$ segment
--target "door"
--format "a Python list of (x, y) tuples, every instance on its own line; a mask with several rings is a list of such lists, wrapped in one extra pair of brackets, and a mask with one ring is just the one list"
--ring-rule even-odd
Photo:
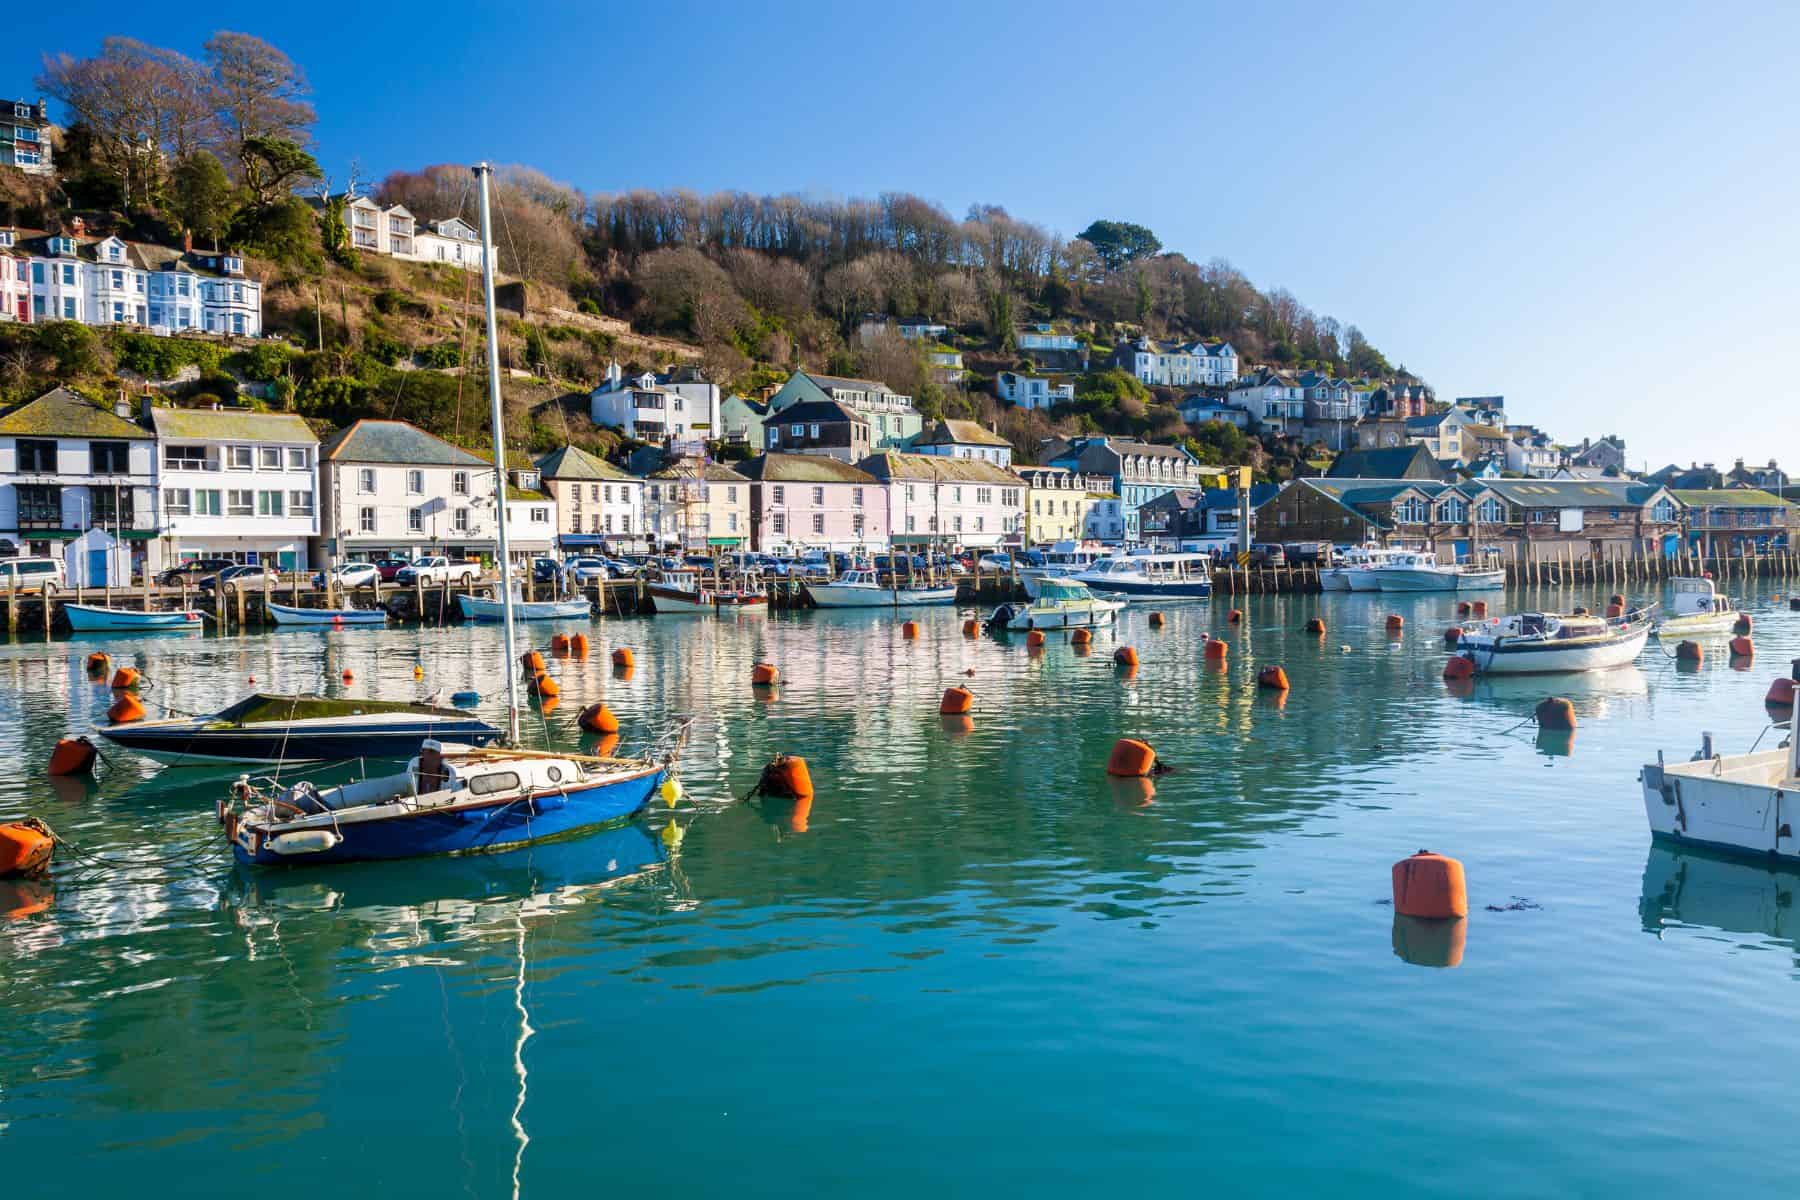
[(105, 587), (108, 583), (108, 552), (104, 549), (89, 549), (87, 553), (87, 567), (88, 585), (94, 587)]

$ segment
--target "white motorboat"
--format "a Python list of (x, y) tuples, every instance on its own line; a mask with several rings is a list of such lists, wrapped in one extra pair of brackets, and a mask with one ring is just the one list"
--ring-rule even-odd
[[(530, 601), (515, 598), (512, 603), (514, 620), (538, 620), (569, 619), (591, 617), (593, 612), (592, 604), (585, 599)], [(504, 605), (501, 600), (458, 594), (457, 600), (465, 619), (475, 621), (500, 621), (504, 619)]]
[(269, 600), (266, 607), (276, 624), (341, 626), (348, 625), (385, 625), (390, 617), (386, 609), (343, 609), (307, 608), (280, 604)]
[(1427, 551), (1408, 551), (1395, 554), (1379, 565), (1372, 566), (1370, 570), (1377, 584), (1376, 590), (1384, 592), (1415, 592), (1454, 591), (1458, 589), (1458, 569), (1455, 563), (1446, 564), (1438, 562), (1434, 553)]
[(1665, 764), (1660, 751), (1657, 762), (1644, 766), (1639, 776), (1651, 835), (1684, 844), (1697, 844), (1737, 853), (1788, 861), (1800, 859), (1800, 838), (1796, 838), (1796, 807), (1800, 805), (1800, 746), (1791, 735), (1779, 748), (1725, 756), (1714, 751), (1711, 734), (1702, 734), (1702, 749), (1687, 763)]
[(1028, 597), (1035, 599), (1038, 594), (1038, 583), (1045, 578), (1068, 578), (1078, 576), (1111, 553), (1103, 548), (1065, 540), (1054, 543), (1044, 554), (1044, 564), (1023, 566), (1018, 571), (1020, 581)]
[(662, 615), (685, 615), (758, 612), (767, 612), (768, 597), (761, 587), (748, 579), (712, 586), (704, 584), (698, 569), (664, 569), (658, 579), (645, 585), (645, 591), (656, 613)]
[(1622, 618), (1608, 619), (1587, 615), (1576, 616), (1537, 612), (1518, 613), (1462, 625), (1458, 642), (1458, 654), (1471, 662), (1478, 673), (1515, 674), (1587, 671), (1622, 666), (1636, 660), (1650, 634), (1650, 620), (1644, 612), (1634, 611)]
[(837, 580), (827, 582), (809, 581), (804, 585), (816, 606), (822, 608), (865, 607), (892, 607), (954, 604), (957, 592), (956, 586), (920, 587), (901, 584), (897, 577), (892, 584), (881, 584), (877, 571), (869, 570), (850, 570)]
[(1326, 591), (1376, 592), (1380, 590), (1380, 584), (1375, 572), (1381, 567), (1400, 555), (1414, 552), (1406, 549), (1383, 547), (1369, 542), (1346, 551), (1342, 563), (1321, 573), (1321, 586)]
[(1674, 592), (1672, 603), (1656, 623), (1654, 631), (1658, 637), (1714, 635), (1733, 632), (1741, 615), (1732, 605), (1730, 598), (1717, 593), (1711, 577), (1683, 577), (1672, 580)]
[(1096, 598), (1084, 584), (1071, 579), (1045, 579), (1040, 582), (1039, 596), (1027, 604), (1009, 603), (998, 606), (987, 620), (988, 629), (996, 632), (1059, 629), (1099, 626), (1113, 623), (1119, 610), (1125, 607), (1125, 601)]
[(1165, 600), (1202, 599), (1211, 595), (1212, 559), (1205, 553), (1138, 553), (1112, 557), (1098, 562), (1074, 578), (1098, 594)]

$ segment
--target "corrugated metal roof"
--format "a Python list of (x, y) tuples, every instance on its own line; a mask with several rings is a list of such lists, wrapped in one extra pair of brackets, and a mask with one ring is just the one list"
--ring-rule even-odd
[(431, 466), (458, 466), (491, 467), (491, 463), (402, 421), (362, 419), (332, 437), (322, 448), (322, 457), (330, 461)]
[(289, 444), (314, 444), (318, 439), (301, 417), (288, 413), (268, 413), (239, 409), (178, 409), (158, 407), (152, 410), (152, 422), (159, 439), (218, 440), (240, 442), (269, 442)]
[(0, 435), (149, 440), (152, 436), (149, 430), (64, 387), (57, 387), (0, 415)]
[(1484, 481), (1485, 485), (1510, 503), (1528, 507), (1599, 508), (1619, 506), (1639, 506), (1649, 503), (1654, 496), (1664, 490), (1657, 485), (1617, 479), (1538, 480), (1493, 479)]

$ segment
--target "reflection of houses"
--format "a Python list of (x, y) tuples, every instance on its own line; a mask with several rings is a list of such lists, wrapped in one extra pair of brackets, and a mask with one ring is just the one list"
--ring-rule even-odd
[(559, 545), (565, 549), (641, 544), (646, 530), (644, 507), (644, 481), (598, 456), (574, 446), (564, 446), (538, 460), (537, 465), (543, 485), (554, 501)]
[(1024, 528), (1024, 479), (1000, 466), (978, 459), (886, 452), (864, 459), (856, 465), (883, 485), (890, 541), (894, 546), (921, 545), (956, 546), (979, 549), (991, 548), (1006, 540), (1017, 541)]
[(857, 413), (867, 421), (873, 450), (906, 448), (922, 429), (922, 417), (913, 406), (911, 396), (895, 393), (880, 381), (795, 372), (769, 400), (770, 418), (801, 402), (833, 401)]
[(1671, 492), (1684, 508), (1685, 537), (1690, 548), (1706, 556), (1738, 556), (1787, 550), (1796, 526), (1800, 524), (1800, 508), (1769, 492), (1755, 488), (1729, 488), (1725, 489), (1678, 489)]

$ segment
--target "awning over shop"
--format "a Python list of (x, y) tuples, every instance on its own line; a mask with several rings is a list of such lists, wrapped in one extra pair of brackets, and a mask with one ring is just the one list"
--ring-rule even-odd
[(734, 547), (742, 544), (743, 540), (741, 537), (708, 537), (707, 542), (708, 546), (723, 546)]

